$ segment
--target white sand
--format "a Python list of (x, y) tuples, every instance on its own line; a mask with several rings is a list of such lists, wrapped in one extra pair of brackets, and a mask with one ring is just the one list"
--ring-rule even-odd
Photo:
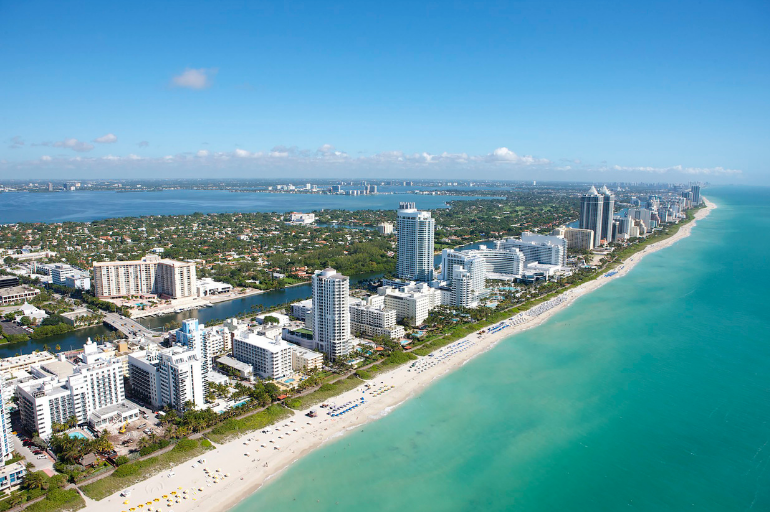
[[(503, 339), (523, 330), (539, 325), (578, 298), (627, 273), (646, 255), (669, 246), (688, 236), (697, 222), (693, 221), (682, 227), (674, 236), (650, 246), (629, 258), (611, 277), (604, 276), (584, 284), (504, 322), (509, 326), (492, 334), (479, 335), (475, 333), (436, 352), (434, 357), (420, 357), (416, 369), (406, 364), (368, 382), (374, 390), (389, 386), (396, 386), (376, 396), (362, 385), (329, 401), (339, 405), (365, 397), (366, 403), (337, 418), (331, 418), (325, 409), (313, 407), (320, 415), (312, 420), (304, 415), (310, 410), (299, 411), (292, 417), (274, 426), (271, 434), (253, 433), (219, 446), (205, 455), (206, 463), (193, 468), (197, 461), (189, 461), (175, 468), (173, 477), (166, 471), (129, 488), (131, 492), (128, 505), (122, 503), (127, 499), (115, 494), (99, 502), (87, 499), (86, 512), (126, 511), (142, 503), (153, 502), (152, 506), (137, 508), (137, 512), (158, 509), (178, 512), (205, 511), (227, 511), (261, 487), (266, 481), (303, 456), (328, 441), (338, 438), (346, 432), (385, 415), (393, 408), (420, 392), (434, 380), (456, 369), (470, 359), (491, 348)], [(181, 495), (180, 487), (187, 490), (189, 498), (168, 506), (162, 495), (175, 491)], [(220, 477), (217, 484), (205, 474), (204, 468), (208, 468), (213, 476), (220, 467), (223, 475), (228, 472), (229, 477)], [(697, 212), (696, 221), (708, 215), (715, 205), (706, 200), (707, 207)]]

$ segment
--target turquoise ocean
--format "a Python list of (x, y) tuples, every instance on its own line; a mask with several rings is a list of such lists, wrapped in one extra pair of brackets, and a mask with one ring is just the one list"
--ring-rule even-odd
[(691, 236), (645, 258), (629, 274), (580, 299), (540, 327), (515, 335), (436, 383), (383, 418), (322, 447), (301, 460), (235, 508), (236, 512), (259, 510), (302, 511), (402, 511), (421, 510), (460, 511), (614, 511), (631, 509), (649, 511), (729, 511), (770, 510), (770, 315), (767, 301), (770, 221), (770, 188), (722, 188), (704, 191), (719, 207), (695, 227)]

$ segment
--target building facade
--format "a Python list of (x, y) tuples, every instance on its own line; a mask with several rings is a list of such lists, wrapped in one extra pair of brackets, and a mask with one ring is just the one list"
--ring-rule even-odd
[(435, 223), (430, 212), (416, 210), (415, 203), (401, 202), (397, 214), (398, 245), (397, 260), (397, 277), (403, 280), (428, 282), (433, 280), (434, 266), (434, 239)]
[(102, 298), (113, 298), (134, 295), (156, 295), (173, 299), (197, 296), (195, 263), (164, 259), (156, 255), (148, 255), (140, 260), (134, 261), (95, 262), (93, 268), (93, 274), (94, 288), (96, 296)]
[(249, 331), (237, 334), (233, 340), (233, 357), (239, 361), (249, 364), (253, 367), (255, 373), (262, 378), (270, 378), (277, 379), (292, 375), (292, 350), (291, 345), (281, 338), (280, 333), (274, 339)]
[(604, 204), (604, 196), (598, 193), (593, 185), (587, 193), (581, 196), (580, 205), (579, 229), (589, 229), (594, 232), (594, 247), (600, 246), (602, 237)]
[(328, 268), (322, 271), (317, 271), (312, 278), (312, 298), (313, 332), (315, 349), (328, 355), (331, 360), (335, 361), (347, 355), (352, 349), (350, 329), (349, 294), (349, 277), (337, 273), (333, 268)]

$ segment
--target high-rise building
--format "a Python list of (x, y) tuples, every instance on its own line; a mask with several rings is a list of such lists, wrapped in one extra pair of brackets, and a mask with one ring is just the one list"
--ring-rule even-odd
[(233, 357), (239, 361), (249, 364), (253, 367), (254, 372), (262, 378), (271, 378), (275, 379), (289, 376), (292, 372), (292, 356), (291, 345), (282, 339), (280, 332), (273, 338), (250, 331), (237, 333), (233, 340)]
[(377, 225), (377, 229), (380, 234), (387, 235), (392, 233), (393, 231), (393, 224), (392, 224), (388, 222), (383, 222)]
[(312, 278), (312, 293), (313, 335), (316, 350), (324, 352), (331, 360), (335, 361), (347, 355), (352, 349), (350, 330), (349, 295), (349, 278), (336, 272), (333, 268), (328, 268), (322, 271), (316, 271)]
[(580, 206), (579, 229), (591, 229), (594, 233), (594, 247), (598, 247), (601, 243), (603, 226), (604, 196), (598, 193), (593, 185), (585, 195), (581, 196)]
[(614, 209), (615, 197), (605, 184), (599, 192), (603, 195), (602, 212), (602, 220), (601, 239), (608, 243), (612, 242), (612, 225), (614, 217)]
[(8, 405), (5, 402), (4, 396), (7, 396), (3, 389), (6, 385), (2, 376), (0, 376), (0, 404), (0, 456), (2, 457), (0, 460), (4, 461), (12, 457), (13, 448), (14, 448), (10, 433), (12, 431)]
[(468, 308), (473, 307), (477, 304), (473, 287), (473, 277), (469, 271), (456, 265), (452, 272), (451, 295), (451, 305), (455, 306)]
[(700, 186), (698, 185), (692, 185), (691, 188), (693, 205), (698, 206), (699, 206), (701, 201), (700, 194)]
[(134, 295), (154, 294), (172, 299), (195, 296), (197, 292), (196, 287), (196, 271), (194, 263), (163, 259), (156, 255), (148, 255), (140, 260), (132, 261), (96, 262), (93, 267), (95, 294), (101, 298), (107, 298)]
[(205, 406), (205, 395), (201, 361), (199, 355), (195, 350), (177, 345), (170, 348), (160, 349), (156, 347), (133, 353), (128, 355), (130, 382), (133, 396), (150, 403), (154, 407), (162, 407), (169, 406), (180, 412), (186, 411), (188, 402), (192, 402), (197, 408)]
[[(445, 249), (442, 253), (442, 269), (441, 280), (447, 282), (447, 285), (454, 289), (453, 284), (456, 269), (462, 269), (467, 272), (460, 275), (469, 282), (471, 299), (477, 298), (486, 292), (486, 275), (489, 264), (481, 251), (456, 251), (449, 249)], [(465, 306), (471, 300), (465, 300), (463, 304), (452, 304)]]
[(588, 229), (566, 228), (564, 231), (564, 237), (567, 241), (568, 247), (574, 250), (578, 250), (589, 251), (595, 247), (594, 238), (594, 231)]
[(108, 359), (89, 364), (73, 364), (65, 360), (49, 362), (37, 367), (31, 367), (30, 371), (35, 378), (16, 385), (22, 422), (29, 431), (38, 433), (45, 440), (51, 436), (53, 423), (65, 423), (73, 417), (79, 422), (91, 421), (91, 415), (102, 409), (117, 405), (125, 399), (123, 380), (123, 364), (115, 359)]
[(203, 382), (204, 397), (208, 390), (209, 373), (211, 366), (211, 360), (215, 352), (212, 349), (210, 337), (218, 335), (212, 329), (205, 329), (204, 324), (200, 324), (197, 318), (191, 318), (183, 321), (180, 329), (174, 331), (175, 339), (176, 343), (180, 344), (194, 351), (198, 354), (201, 365), (201, 374)]
[(398, 279), (427, 282), (433, 280), (434, 266), (434, 238), (435, 224), (430, 212), (417, 210), (414, 202), (401, 202), (397, 214), (398, 245), (397, 274)]

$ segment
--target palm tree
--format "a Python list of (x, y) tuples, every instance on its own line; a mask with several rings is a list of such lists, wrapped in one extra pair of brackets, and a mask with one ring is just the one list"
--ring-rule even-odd
[(55, 347), (55, 349), (57, 352), (61, 350), (61, 348), (59, 344), (58, 343)]

